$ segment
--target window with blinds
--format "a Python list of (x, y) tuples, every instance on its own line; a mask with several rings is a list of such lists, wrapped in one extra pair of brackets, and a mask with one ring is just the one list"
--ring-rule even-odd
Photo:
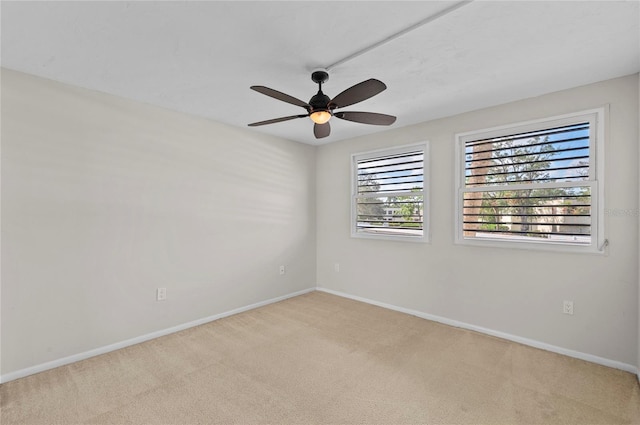
[(458, 241), (472, 240), (554, 244), (593, 247), (597, 245), (598, 227), (597, 195), (598, 189), (596, 150), (598, 113), (594, 112), (505, 128), (458, 135), (458, 149), (460, 162), (458, 212), (459, 220)]
[(425, 230), (425, 180), (426, 144), (353, 155), (352, 236), (411, 239), (425, 241), (428, 234)]

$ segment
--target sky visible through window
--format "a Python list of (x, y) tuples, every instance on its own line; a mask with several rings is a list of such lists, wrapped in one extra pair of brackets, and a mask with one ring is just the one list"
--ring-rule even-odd
[[(410, 191), (417, 188), (422, 190), (423, 186), (423, 156), (422, 152), (415, 152), (415, 153), (358, 162), (358, 167), (359, 181), (363, 181), (367, 179), (375, 180), (380, 186), (379, 192), (391, 192)], [(370, 191), (366, 189), (358, 192)]]

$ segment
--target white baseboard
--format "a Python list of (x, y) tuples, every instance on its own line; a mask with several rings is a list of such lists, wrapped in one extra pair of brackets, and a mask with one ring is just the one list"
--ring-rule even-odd
[(150, 340), (217, 320), (226, 317), (264, 306), (270, 304), (307, 293), (314, 291), (317, 288), (309, 288), (304, 290), (299, 291), (242, 307), (218, 314), (193, 321), (126, 340), (80, 353), (5, 374), (0, 376), (0, 383), (4, 383), (58, 367), (86, 359)]
[(490, 329), (430, 314), (385, 303), (321, 287), (310, 288), (249, 305), (225, 312), (140, 336), (59, 359), (5, 374), (0, 376), (0, 383), (5, 383), (17, 379), (103, 354), (173, 333), (277, 302), (316, 290), (359, 301), (433, 321), (456, 327), (475, 331), (552, 352), (610, 367), (636, 374), (640, 382), (640, 370), (632, 365), (564, 348)]
[(504, 339), (541, 349), (613, 368), (623, 370), (638, 375), (640, 381), (640, 370), (632, 365), (617, 361), (560, 347), (534, 340), (462, 322), (438, 316), (377, 301), (325, 288), (319, 287), (316, 290), (339, 296), (393, 310), (451, 326), (470, 330)]

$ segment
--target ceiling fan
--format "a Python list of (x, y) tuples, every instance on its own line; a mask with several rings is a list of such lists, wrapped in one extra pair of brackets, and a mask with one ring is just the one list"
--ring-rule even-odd
[(368, 112), (344, 111), (335, 111), (335, 109), (346, 107), (373, 97), (386, 89), (386, 85), (381, 81), (374, 79), (367, 80), (350, 87), (331, 99), (322, 92), (322, 84), (328, 80), (329, 74), (324, 70), (317, 70), (312, 72), (311, 79), (319, 85), (319, 90), (307, 103), (294, 97), (264, 86), (251, 86), (250, 88), (260, 93), (274, 98), (306, 109), (307, 113), (277, 118), (248, 124), (253, 127), (281, 122), (299, 118), (309, 117), (314, 123), (314, 134), (317, 139), (329, 136), (331, 130), (329, 121), (332, 116), (344, 120), (373, 125), (392, 125), (397, 117), (384, 114)]

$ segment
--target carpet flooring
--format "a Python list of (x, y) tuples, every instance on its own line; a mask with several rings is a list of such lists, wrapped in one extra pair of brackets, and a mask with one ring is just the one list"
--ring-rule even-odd
[(640, 386), (633, 374), (430, 321), (321, 292), (313, 292), (120, 350), (0, 385), (0, 424), (22, 424), (446, 424), (640, 424)]

